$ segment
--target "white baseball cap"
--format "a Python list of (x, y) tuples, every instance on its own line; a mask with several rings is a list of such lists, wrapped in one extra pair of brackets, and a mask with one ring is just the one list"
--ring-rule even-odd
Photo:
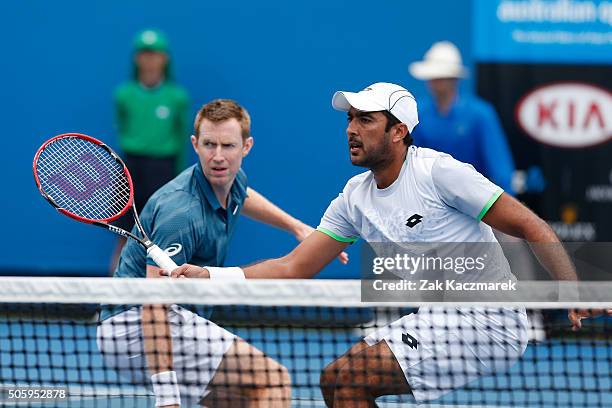
[(412, 76), (421, 80), (427, 80), (451, 78), (465, 78), (467, 75), (467, 68), (463, 67), (461, 55), (458, 48), (452, 43), (448, 41), (442, 41), (433, 44), (430, 49), (426, 52), (422, 61), (415, 62), (409, 65), (409, 71)]
[(368, 112), (385, 111), (389, 112), (401, 122), (406, 124), (410, 133), (419, 122), (418, 119), (417, 104), (413, 95), (404, 88), (396, 84), (380, 82), (373, 84), (358, 92), (337, 91), (332, 98), (332, 105), (336, 110), (348, 112), (352, 107), (360, 111)]

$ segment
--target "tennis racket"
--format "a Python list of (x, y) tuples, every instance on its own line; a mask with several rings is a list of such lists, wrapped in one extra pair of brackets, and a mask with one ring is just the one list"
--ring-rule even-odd
[[(86, 135), (75, 133), (69, 133), (56, 136), (46, 141), (38, 150), (34, 158), (33, 169), (36, 184), (43, 197), (62, 214), (81, 222), (104, 228), (116, 234), (136, 240), (147, 252), (157, 265), (168, 273), (177, 267), (170, 257), (147, 237), (137, 213), (134, 202), (134, 191), (131, 176), (126, 166), (119, 156), (107, 145), (96, 139)], [(124, 215), (130, 209), (141, 237), (109, 223)]]

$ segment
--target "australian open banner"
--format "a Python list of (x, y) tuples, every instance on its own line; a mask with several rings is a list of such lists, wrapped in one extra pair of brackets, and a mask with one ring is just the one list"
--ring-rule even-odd
[(564, 241), (612, 241), (612, 154), (612, 1), (542, 0), (476, 0), (474, 10), (474, 54), (476, 58), (477, 92), (496, 108), (511, 146), (517, 169), (515, 176), (518, 185), (529, 186), (529, 176), (534, 173), (543, 175), (544, 187), (538, 191), (519, 189), (520, 197), (550, 223)]
[(528, 62), (573, 62), (594, 64), (610, 62), (612, 46), (612, 2), (596, 0), (474, 0), (474, 54), (477, 60), (483, 61)]

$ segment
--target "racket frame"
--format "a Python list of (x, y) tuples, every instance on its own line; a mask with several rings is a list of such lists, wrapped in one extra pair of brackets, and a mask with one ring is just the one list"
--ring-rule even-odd
[[(145, 232), (137, 212), (134, 201), (134, 189), (131, 176), (129, 171), (123, 160), (106, 144), (90, 136), (78, 133), (65, 133), (53, 137), (45, 142), (38, 150), (35, 155), (33, 162), (33, 171), (36, 184), (41, 195), (59, 212), (71, 218), (83, 223), (90, 224), (103, 228), (118, 235), (136, 240), (147, 252), (161, 268), (170, 271), (178, 266), (166, 254), (149, 239)], [(128, 181), (130, 194), (128, 202), (122, 210), (117, 214), (107, 218), (98, 220), (82, 217), (64, 209), (59, 205), (44, 191), (36, 170), (38, 161), (41, 154), (47, 146), (60, 139), (73, 137), (85, 140), (95, 144), (107, 151), (115, 161), (121, 165)], [(142, 238), (122, 228), (109, 224), (125, 214), (131, 208), (134, 221)]]

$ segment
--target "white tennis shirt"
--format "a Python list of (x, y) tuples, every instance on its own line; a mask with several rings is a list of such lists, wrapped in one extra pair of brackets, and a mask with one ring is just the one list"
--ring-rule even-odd
[[(351, 178), (337, 198), (332, 201), (321, 220), (318, 229), (339, 241), (350, 242), (360, 237), (369, 242), (496, 242), (490, 227), (480, 221), (501, 194), (503, 190), (476, 171), (471, 165), (456, 160), (449, 155), (430, 149), (411, 146), (399, 175), (393, 184), (384, 189), (378, 189), (372, 171), (365, 172)], [(414, 216), (411, 223), (412, 227), (405, 224)]]
[[(456, 160), (449, 155), (430, 149), (411, 146), (398, 178), (386, 189), (378, 189), (372, 171), (365, 172), (351, 178), (337, 198), (333, 200), (325, 212), (317, 229), (335, 239), (344, 242), (353, 242), (360, 236), (369, 243), (420, 243), (497, 242), (490, 226), (480, 221), (502, 193), (502, 189), (477, 172), (471, 165)], [(489, 259), (486, 276), (495, 280), (512, 277), (507, 262), (500, 251), (501, 259)], [(466, 280), (472, 280), (467, 276), (462, 276)]]

